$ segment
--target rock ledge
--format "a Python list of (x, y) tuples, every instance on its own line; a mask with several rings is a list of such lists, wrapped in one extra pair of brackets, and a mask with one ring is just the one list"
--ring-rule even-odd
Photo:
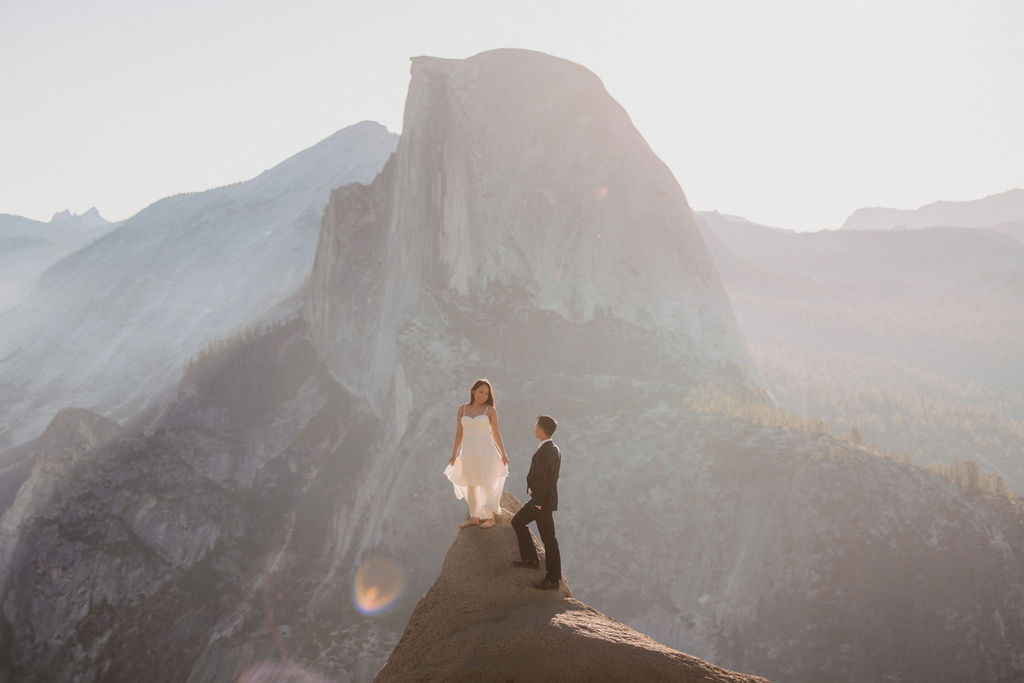
[(502, 499), (503, 513), (493, 529), (471, 527), (460, 531), (444, 562), (440, 576), (416, 607), (403, 636), (375, 680), (379, 682), (460, 680), (493, 681), (606, 681), (669, 680), (683, 682), (766, 682), (763, 678), (730, 672), (665, 646), (572, 598), (565, 582), (561, 591), (538, 591), (529, 584), (542, 578), (544, 571), (513, 568), (510, 563), (518, 554), (515, 536), (509, 524), (510, 514), (521, 506), (514, 496), (505, 492)]

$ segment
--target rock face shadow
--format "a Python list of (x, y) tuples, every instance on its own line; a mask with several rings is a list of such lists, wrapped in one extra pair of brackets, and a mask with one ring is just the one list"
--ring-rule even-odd
[(572, 598), (571, 590), (564, 577), (559, 591), (539, 591), (530, 584), (543, 578), (543, 552), (539, 570), (516, 568), (510, 562), (518, 556), (518, 546), (509, 520), (522, 504), (507, 491), (502, 498), (502, 512), (493, 528), (468, 527), (460, 530), (444, 561), (439, 578), (419, 602), (398, 644), (375, 681), (492, 680), (496, 681), (543, 680), (578, 681), (590, 680), (761, 681), (765, 679), (730, 672), (669, 648)]

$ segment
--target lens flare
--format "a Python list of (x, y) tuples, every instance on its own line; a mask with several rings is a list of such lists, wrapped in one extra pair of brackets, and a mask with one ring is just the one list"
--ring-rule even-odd
[(360, 612), (367, 615), (376, 614), (387, 608), (400, 596), (403, 586), (403, 577), (401, 569), (385, 558), (374, 558), (363, 563), (358, 569), (355, 576), (353, 594), (355, 605)]
[(261, 662), (251, 667), (245, 671), (236, 679), (237, 683), (330, 683), (327, 679), (315, 672), (294, 663)]

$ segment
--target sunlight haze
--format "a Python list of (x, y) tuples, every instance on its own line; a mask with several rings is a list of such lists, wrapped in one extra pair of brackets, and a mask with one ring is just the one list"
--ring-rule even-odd
[(934, 201), (974, 199), (1024, 185), (1024, 91), (1022, 87), (1024, 4), (1013, 0), (986, 2), (819, 3), (815, 2), (454, 2), (438, 3), (252, 2), (244, 6), (226, 2), (8, 1), (0, 11), (0, 110), (0, 211), (45, 221), (65, 207), (78, 214), (95, 205), (110, 221), (127, 218), (159, 198), (245, 180), (352, 123), (372, 119), (399, 133), (412, 55), (464, 58), (500, 46), (538, 50), (579, 63), (598, 75), (660, 158), (671, 168), (695, 210), (717, 210), (771, 225), (801, 230), (834, 229), (863, 205), (914, 208)]

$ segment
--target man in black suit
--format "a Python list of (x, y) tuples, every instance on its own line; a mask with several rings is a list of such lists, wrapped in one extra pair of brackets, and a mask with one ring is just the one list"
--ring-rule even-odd
[(545, 549), (546, 559), (546, 574), (544, 580), (533, 584), (535, 588), (547, 590), (558, 589), (561, 577), (560, 557), (552, 514), (558, 507), (557, 483), (560, 467), (560, 451), (550, 438), (558, 427), (555, 419), (546, 415), (538, 416), (534, 434), (540, 443), (533, 457), (527, 477), (527, 485), (531, 498), (513, 517), (511, 524), (517, 535), (521, 559), (513, 561), (513, 566), (539, 569), (539, 558), (526, 525), (535, 520)]

